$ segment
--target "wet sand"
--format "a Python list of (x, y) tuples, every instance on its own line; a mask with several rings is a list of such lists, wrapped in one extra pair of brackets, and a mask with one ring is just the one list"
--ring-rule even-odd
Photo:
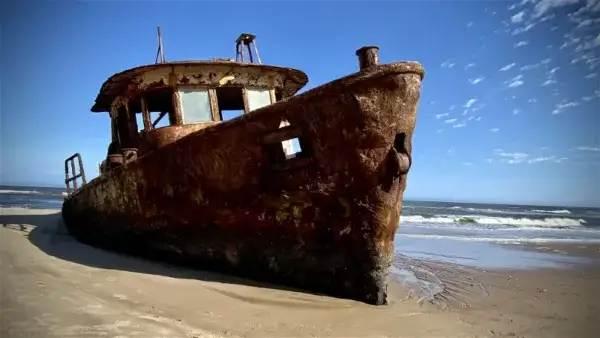
[[(390, 306), (376, 307), (356, 302), (305, 293), (218, 274), (180, 268), (107, 252), (77, 243), (65, 230), (56, 211), (1, 209), (0, 218), (0, 337), (78, 337), (95, 336), (120, 337), (427, 337), (594, 337), (600, 328), (600, 265), (574, 266), (570, 269), (556, 270), (549, 269), (529, 271), (507, 270), (486, 271), (421, 260), (424, 267), (435, 272), (444, 282), (446, 290), (432, 303), (424, 302), (420, 305), (398, 282), (390, 285)], [(599, 247), (590, 245), (586, 250), (566, 245), (559, 250), (576, 255), (594, 255)]]

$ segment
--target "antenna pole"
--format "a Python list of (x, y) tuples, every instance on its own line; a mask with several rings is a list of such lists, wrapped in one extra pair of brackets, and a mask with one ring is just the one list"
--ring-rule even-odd
[(162, 41), (162, 37), (161, 30), (160, 26), (157, 26), (158, 42), (158, 47), (155, 63), (159, 63), (159, 59), (161, 64), (162, 63), (166, 62), (165, 60), (163, 46)]

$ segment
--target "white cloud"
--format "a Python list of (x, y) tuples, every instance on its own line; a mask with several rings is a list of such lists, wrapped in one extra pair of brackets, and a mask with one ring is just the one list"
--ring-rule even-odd
[(449, 113), (443, 113), (435, 115), (436, 120), (437, 119), (441, 119), (450, 115)]
[(600, 152), (600, 147), (599, 147), (581, 146), (580, 147), (576, 147), (577, 150), (582, 151), (599, 152)]
[(493, 128), (489, 130), (491, 131), (490, 132), (496, 133), (497, 132), (501, 129), (497, 128)]
[(530, 43), (529, 42), (525, 40), (521, 41), (520, 41), (515, 44), (514, 47), (517, 48), (521, 47), (526, 46)]
[(515, 66), (516, 66), (516, 63), (510, 63), (512, 64), (508, 64), (499, 69), (499, 71), (505, 71), (509, 70)]
[(600, 32), (596, 37), (577, 46), (577, 47), (574, 52), (580, 52), (586, 50), (593, 49), (599, 46), (600, 46)]
[(463, 107), (468, 108), (470, 108), (473, 104), (477, 102), (477, 99), (472, 98), (470, 99), (465, 103)]
[(523, 153), (508, 153), (498, 149), (498, 151), (495, 150), (496, 155), (502, 158), (501, 161), (505, 162), (509, 164), (516, 164), (524, 162), (529, 156), (529, 154)]
[(520, 109), (513, 109), (513, 110), (512, 114), (515, 115), (521, 114), (519, 113), (521, 112)]
[(597, 73), (595, 72), (593, 72), (588, 74), (583, 78), (589, 79), (597, 77)]
[(552, 112), (553, 115), (556, 115), (562, 113), (565, 109), (570, 108), (576, 107), (580, 104), (578, 102), (572, 101), (570, 102), (563, 102), (556, 105), (554, 110)]
[(442, 68), (453, 68), (455, 65), (455, 63), (453, 63), (449, 60), (445, 61), (439, 66)]
[(443, 132), (443, 129), (438, 129), (437, 132), (439, 133)]
[(462, 165), (465, 166), (471, 166), (474, 164), (471, 162), (463, 162)]
[(459, 128), (466, 127), (466, 124), (464, 123), (458, 123), (460, 124), (456, 124), (451, 127), (453, 128)]
[(457, 119), (448, 119), (443, 122), (445, 123), (449, 123), (447, 124), (453, 123), (457, 121)]
[(536, 103), (537, 102), (537, 98), (530, 98), (528, 101), (528, 103)]
[(534, 12), (532, 16), (533, 18), (537, 18), (545, 14), (551, 10), (551, 9), (560, 7), (574, 4), (580, 1), (578, 0), (541, 0), (534, 6)]
[(471, 21), (467, 23), (467, 28), (469, 28), (473, 26), (475, 24), (473, 23), (475, 22)]
[[(504, 152), (498, 148), (494, 150), (496, 156), (500, 158), (497, 161), (510, 164), (514, 164), (527, 163), (531, 164), (545, 162), (552, 162), (559, 163), (568, 159), (565, 157), (557, 157), (556, 155), (533, 157), (526, 153), (518, 153), (520, 152), (510, 153)], [(496, 161), (496, 160), (489, 158), (485, 162), (492, 163)]]
[(536, 64), (526, 65), (520, 68), (522, 71), (526, 71), (538, 68), (541, 66), (541, 63), (534, 63)]
[(552, 79), (550, 79), (546, 80), (545, 82), (543, 82), (541, 86), (546, 86), (551, 85), (557, 83), (557, 81)]
[(523, 27), (520, 27), (512, 31), (511, 35), (517, 35), (528, 31), (532, 29), (537, 24), (533, 23), (530, 23)]
[(560, 158), (555, 155), (549, 155), (551, 156), (547, 156), (532, 158), (527, 161), (527, 163), (531, 164), (545, 162), (552, 162), (559, 163), (568, 159), (569, 158), (563, 157)]
[(524, 84), (524, 81), (522, 81), (523, 75), (520, 74), (513, 78), (508, 81), (507, 80), (508, 86), (508, 87), (513, 88), (518, 87)]
[(555, 67), (553, 68), (546, 73), (549, 75), (551, 75), (555, 73), (561, 68), (559, 67)]
[(470, 63), (465, 66), (465, 70), (470, 68), (475, 67), (475, 63)]
[(521, 11), (511, 17), (511, 22), (514, 23), (519, 23), (524, 21), (524, 17), (526, 12), (524, 9), (523, 11)]
[(484, 80), (484, 77), (478, 77), (474, 79), (469, 79), (469, 82), (472, 84), (476, 84)]
[(586, 96), (582, 97), (582, 101), (588, 102), (593, 100), (596, 99), (600, 99), (600, 90), (596, 90), (592, 95), (588, 96)]

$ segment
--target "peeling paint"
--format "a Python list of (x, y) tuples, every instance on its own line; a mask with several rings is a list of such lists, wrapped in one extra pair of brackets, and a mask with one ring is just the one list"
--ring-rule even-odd
[[(202, 125), (186, 125), (154, 130), (144, 135), (139, 158), (94, 179), (64, 201), (63, 217), (71, 233), (82, 242), (110, 249), (244, 276), (379, 305), (386, 303), (387, 277), (392, 254), (394, 237), (400, 218), (402, 197), (406, 184), (406, 174), (399, 172), (403, 160), (392, 161), (389, 154), (410, 157), (423, 70), (418, 63), (402, 62), (371, 67), (227, 122)], [(270, 68), (253, 68), (223, 61), (217, 71), (205, 72), (200, 64), (162, 66), (143, 70), (145, 75), (126, 73), (121, 77), (135, 83), (134, 91), (168, 83), (169, 74), (176, 72), (178, 82), (217, 85), (226, 74), (235, 74), (230, 83), (261, 84), (287, 87), (290, 93), (303, 85), (303, 78), (296, 73), (275, 72)], [(281, 142), (293, 137), (299, 138), (302, 151), (296, 158), (285, 159)], [(99, 110), (103, 107), (102, 95), (122, 95), (114, 81), (100, 96)], [(283, 119), (291, 124), (280, 129)]]

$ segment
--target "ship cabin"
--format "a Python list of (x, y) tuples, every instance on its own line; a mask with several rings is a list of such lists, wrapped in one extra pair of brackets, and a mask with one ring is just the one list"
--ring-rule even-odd
[(203, 61), (186, 61), (166, 62), (162, 53), (162, 42), (159, 41), (159, 49), (156, 63), (127, 70), (110, 77), (102, 86), (91, 112), (109, 112), (111, 124), (111, 142), (108, 148), (107, 159), (99, 166), (101, 174), (134, 160), (183, 137), (189, 134), (253, 111), (291, 96), (301, 89), (308, 81), (306, 74), (299, 70), (261, 64), (254, 35), (245, 33), (236, 40), (236, 59), (215, 59)]

